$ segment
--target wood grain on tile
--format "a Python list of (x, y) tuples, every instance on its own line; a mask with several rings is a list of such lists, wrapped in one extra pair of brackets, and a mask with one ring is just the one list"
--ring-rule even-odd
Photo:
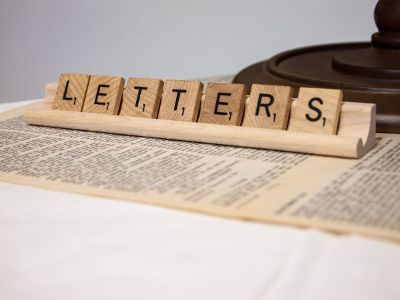
[(53, 108), (56, 109), (72, 111), (81, 112), (83, 106), (86, 93), (88, 86), (90, 75), (82, 74), (66, 73), (62, 73), (59, 80), (57, 89), (53, 104)]
[(287, 127), (291, 104), (293, 91), (291, 87), (285, 86), (278, 86), (257, 84), (253, 84), (251, 90), (250, 94), (246, 102), (244, 116), (242, 126), (247, 127), (253, 127), (285, 130)]
[(240, 125), (244, 110), (246, 91), (245, 85), (241, 84), (213, 83), (208, 83), (204, 100), (201, 107), (199, 122), (206, 123), (228, 125)]
[(203, 85), (200, 81), (171, 80), (166, 80), (164, 86), (163, 94), (159, 112), (158, 119), (195, 122), (197, 119), (199, 109), (202, 95)]
[(341, 90), (329, 89), (305, 88), (300, 88), (298, 99), (293, 121), (289, 126), (289, 130), (298, 131), (302, 131), (312, 133), (335, 134), (337, 133), (339, 118), (341, 110), (342, 100), (343, 94)]
[(110, 114), (114, 115), (118, 114), (121, 102), (122, 95), (124, 87), (124, 80), (122, 77), (114, 76), (106, 76), (92, 75), (90, 78), (89, 84), (83, 108), (83, 112)]
[(163, 89), (163, 81), (158, 79), (140, 78), (128, 78), (127, 85), (125, 89), (123, 94), (123, 98), (121, 106), (120, 115), (124, 116), (128, 116), (150, 118), (157, 118), (159, 108)]

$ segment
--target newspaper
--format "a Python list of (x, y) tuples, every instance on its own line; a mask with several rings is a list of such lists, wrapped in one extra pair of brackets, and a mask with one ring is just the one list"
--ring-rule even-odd
[(356, 233), (389, 240), (400, 241), (400, 135), (379, 134), (377, 144), (364, 158), (357, 160), (325, 157), (302, 154), (158, 139), (32, 126), (27, 126), (22, 117), (23, 108), (0, 114), (0, 181), (64, 191), (146, 203), (240, 219), (305, 227), (313, 227), (338, 233)]

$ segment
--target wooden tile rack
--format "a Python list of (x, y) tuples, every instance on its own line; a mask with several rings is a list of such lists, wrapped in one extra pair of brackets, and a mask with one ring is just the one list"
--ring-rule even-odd
[[(349, 158), (360, 158), (374, 146), (376, 125), (375, 117), (376, 113), (374, 104), (348, 102), (342, 102), (337, 135), (320, 134), (297, 131), (259, 128), (191, 122), (144, 118), (127, 116), (56, 110), (51, 107), (55, 92), (55, 85), (47, 85), (46, 90), (46, 99), (40, 105), (27, 109), (24, 114), (27, 124), (82, 130), (148, 137), (226, 145), (285, 151)], [(297, 102), (295, 98), (291, 105), (291, 113), (289, 119), (289, 130), (293, 121)]]

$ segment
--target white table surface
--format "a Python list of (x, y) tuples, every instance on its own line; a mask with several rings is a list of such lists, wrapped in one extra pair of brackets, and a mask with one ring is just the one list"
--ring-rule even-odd
[[(363, 299), (400, 299), (400, 246), (392, 243), (369, 239), (358, 236), (337, 236), (318, 231), (224, 219), (158, 207), (52, 191), (22, 186), (0, 183), (0, 299), (169, 299)], [(1, 112), (23, 103), (0, 105)]]

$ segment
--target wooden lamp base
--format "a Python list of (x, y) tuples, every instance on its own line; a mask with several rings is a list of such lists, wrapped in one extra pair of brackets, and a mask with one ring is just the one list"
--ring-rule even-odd
[(376, 103), (377, 107), (377, 132), (400, 133), (400, 1), (394, 0), (379, 0), (375, 10), (375, 21), (379, 29), (378, 33), (373, 34), (371, 43), (349, 43), (315, 46), (287, 51), (279, 54), (269, 59), (247, 67), (236, 75), (233, 82), (248, 84), (258, 83), (288, 85), (295, 88), (295, 97), (300, 86), (308, 86), (340, 89), (344, 91), (344, 101)]

